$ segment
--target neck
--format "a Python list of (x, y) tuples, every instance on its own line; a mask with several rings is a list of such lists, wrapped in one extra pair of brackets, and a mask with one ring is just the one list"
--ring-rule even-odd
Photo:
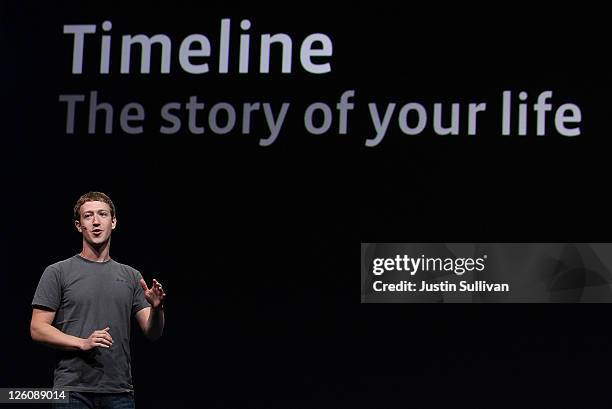
[(83, 241), (83, 248), (80, 254), (80, 256), (88, 260), (96, 262), (105, 262), (110, 260), (110, 237), (109, 240), (97, 246), (91, 244), (84, 240)]

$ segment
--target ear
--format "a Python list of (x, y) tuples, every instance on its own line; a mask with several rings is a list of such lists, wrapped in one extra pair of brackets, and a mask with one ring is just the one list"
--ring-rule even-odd
[(113, 217), (112, 222), (112, 229), (114, 230), (117, 224), (117, 220), (116, 217)]
[(82, 232), (82, 229), (80, 225), (80, 221), (76, 220), (74, 221), (76, 229), (80, 232)]

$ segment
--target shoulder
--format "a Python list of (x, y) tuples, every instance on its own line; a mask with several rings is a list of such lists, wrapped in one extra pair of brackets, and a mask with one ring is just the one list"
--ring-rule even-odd
[(64, 271), (71, 269), (74, 265), (76, 256), (72, 256), (72, 257), (56, 262), (47, 266), (44, 271), (50, 273), (60, 274)]
[(115, 267), (122, 270), (126, 272), (133, 273), (139, 273), (139, 271), (133, 267), (127, 264), (122, 263), (117, 261), (113, 259), (111, 262), (113, 263)]
[(76, 271), (75, 264), (75, 256), (56, 262), (47, 266), (44, 270), (41, 276), (40, 282), (46, 284), (53, 283), (57, 283), (57, 285), (64, 286), (66, 282), (74, 271)]
[(121, 274), (130, 278), (136, 281), (139, 281), (142, 276), (140, 272), (132, 266), (118, 262), (119, 261), (112, 260), (112, 262), (114, 266)]

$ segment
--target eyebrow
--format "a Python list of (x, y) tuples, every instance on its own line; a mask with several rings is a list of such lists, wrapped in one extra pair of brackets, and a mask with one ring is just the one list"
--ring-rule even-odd
[[(109, 212), (110, 214), (110, 210), (104, 209), (96, 209), (95, 211), (98, 212)], [(88, 211), (84, 211), (83, 214), (92, 213), (94, 212), (94, 210), (86, 210)]]

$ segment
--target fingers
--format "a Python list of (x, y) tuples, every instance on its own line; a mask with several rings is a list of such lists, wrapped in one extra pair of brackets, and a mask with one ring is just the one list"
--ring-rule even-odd
[(163, 287), (160, 282), (159, 282), (155, 279), (153, 279), (153, 290), (159, 295), (163, 297), (165, 296), (165, 292), (163, 291)]
[[(153, 279), (153, 283), (151, 289), (152, 290), (160, 294), (163, 294), (163, 287), (161, 283), (155, 279)], [(144, 279), (140, 279), (140, 284), (144, 291), (149, 291), (149, 289)]]
[(113, 344), (112, 340), (109, 340), (109, 339), (102, 336), (92, 336), (91, 339), (93, 345), (106, 347), (108, 348), (113, 345)]
[(98, 330), (93, 332), (91, 336), (92, 340), (96, 343), (102, 343), (107, 344), (110, 346), (112, 345), (114, 341), (112, 337), (108, 331), (111, 327), (107, 327), (103, 330)]
[(107, 332), (103, 332), (98, 336), (100, 337), (107, 340), (112, 343), (114, 342), (112, 336)]
[(86, 350), (96, 347), (110, 348), (114, 342), (112, 337), (108, 331), (111, 327), (107, 327), (102, 330), (94, 330), (87, 340), (89, 346)]

